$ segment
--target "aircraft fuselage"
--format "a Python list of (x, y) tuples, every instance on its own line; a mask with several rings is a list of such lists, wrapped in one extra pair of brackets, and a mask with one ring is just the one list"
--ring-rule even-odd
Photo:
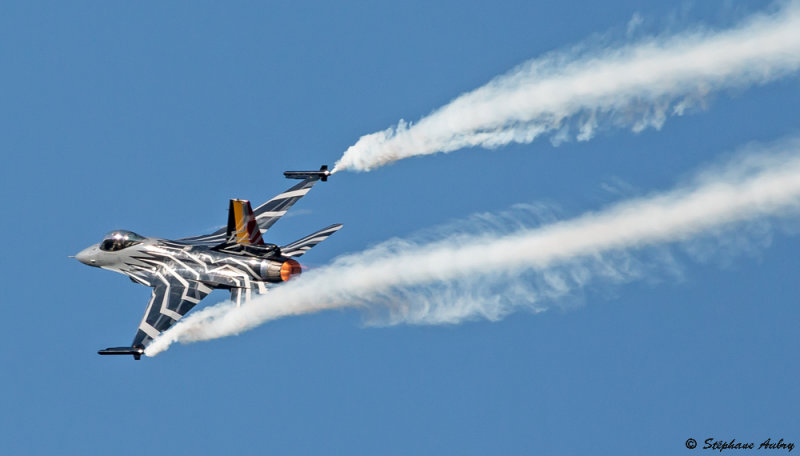
[(182, 283), (193, 282), (212, 289), (236, 289), (253, 290), (264, 293), (269, 285), (287, 280), (292, 276), (300, 273), (300, 266), (295, 260), (281, 256), (279, 248), (273, 244), (258, 246), (243, 246), (234, 251), (220, 251), (204, 245), (195, 245), (155, 238), (141, 238), (140, 243), (115, 250), (103, 250), (100, 243), (90, 246), (76, 255), (76, 259), (85, 264), (117, 272), (126, 275), (136, 282), (151, 287), (175, 279)]

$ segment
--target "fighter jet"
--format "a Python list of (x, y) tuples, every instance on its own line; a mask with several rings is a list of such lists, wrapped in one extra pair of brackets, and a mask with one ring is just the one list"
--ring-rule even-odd
[(265, 292), (272, 286), (284, 282), (301, 273), (301, 267), (296, 259), (340, 229), (342, 224), (334, 224), (281, 247), (264, 242), (263, 235), (319, 180), (326, 181), (330, 173), (325, 165), (318, 171), (286, 171), (285, 177), (302, 181), (253, 210), (248, 200), (230, 199), (227, 226), (209, 234), (173, 240), (141, 236), (131, 231), (119, 230), (108, 233), (101, 242), (85, 249), (75, 256), (81, 263), (124, 274), (134, 282), (152, 288), (152, 295), (130, 346), (106, 348), (97, 352), (102, 355), (131, 355), (138, 361), (151, 341), (179, 320), (214, 289), (229, 289), (232, 299), (238, 306)]

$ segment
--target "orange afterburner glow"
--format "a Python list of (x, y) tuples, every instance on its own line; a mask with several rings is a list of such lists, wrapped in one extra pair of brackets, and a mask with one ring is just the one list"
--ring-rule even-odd
[(293, 276), (301, 274), (302, 270), (301, 266), (296, 260), (290, 259), (283, 263), (280, 270), (281, 281), (287, 281)]

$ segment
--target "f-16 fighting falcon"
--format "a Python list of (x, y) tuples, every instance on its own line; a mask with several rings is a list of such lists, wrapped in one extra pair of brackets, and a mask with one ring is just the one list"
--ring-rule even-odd
[(145, 348), (152, 340), (179, 320), (214, 289), (230, 290), (232, 301), (239, 305), (257, 295), (266, 293), (269, 287), (301, 273), (301, 266), (295, 259), (340, 229), (342, 224), (334, 224), (284, 246), (264, 243), (263, 234), (320, 180), (326, 181), (330, 173), (325, 165), (318, 171), (286, 171), (284, 176), (302, 181), (253, 210), (248, 200), (230, 199), (227, 227), (206, 235), (170, 240), (141, 236), (130, 231), (119, 230), (108, 233), (100, 243), (87, 248), (76, 255), (76, 259), (85, 264), (117, 272), (127, 276), (133, 281), (152, 288), (152, 294), (131, 346), (108, 348), (97, 352), (102, 355), (133, 355), (134, 359), (139, 360)]

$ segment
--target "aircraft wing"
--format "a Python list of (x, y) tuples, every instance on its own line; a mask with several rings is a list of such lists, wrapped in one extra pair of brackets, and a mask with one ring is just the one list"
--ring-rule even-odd
[[(321, 177), (318, 175), (311, 175), (302, 181), (257, 207), (253, 212), (257, 223), (262, 235), (276, 222), (301, 198), (306, 194)], [(189, 244), (215, 246), (221, 244), (227, 241), (228, 230), (226, 226), (214, 232), (209, 234), (179, 239), (177, 241)]]
[(304, 180), (259, 206), (254, 211), (260, 230), (264, 233), (276, 222), (301, 198), (307, 193), (320, 178), (319, 176), (311, 176)]
[(199, 282), (190, 281), (174, 276), (157, 273), (161, 283), (153, 287), (151, 297), (132, 344), (133, 347), (145, 347), (162, 332), (170, 327), (187, 313), (213, 290)]
[(195, 245), (200, 245), (215, 246), (227, 241), (227, 227), (224, 227), (212, 233), (204, 235), (177, 239), (178, 242)]
[(326, 239), (337, 231), (342, 228), (343, 224), (334, 224), (300, 239), (280, 248), (282, 256), (295, 257), (301, 256), (313, 247)]
[(97, 352), (102, 355), (132, 355), (138, 360), (146, 347), (157, 336), (169, 328), (193, 308), (196, 304), (213, 290), (201, 283), (165, 275), (159, 272), (157, 275), (162, 283), (153, 287), (151, 297), (132, 343), (130, 347), (111, 347)]

